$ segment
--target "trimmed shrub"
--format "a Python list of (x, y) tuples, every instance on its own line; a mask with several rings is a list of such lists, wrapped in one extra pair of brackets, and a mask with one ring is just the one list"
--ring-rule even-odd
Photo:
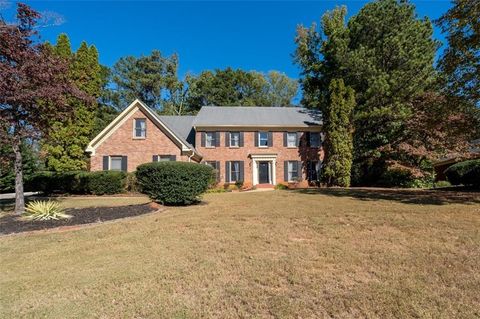
[(97, 195), (121, 193), (125, 190), (126, 178), (126, 173), (122, 172), (108, 171), (103, 171), (99, 172), (40, 172), (34, 175), (25, 182), (25, 189), (28, 191), (40, 191), (47, 195), (54, 193), (67, 194), (93, 194)]
[(289, 186), (282, 183), (277, 183), (279, 184), (276, 184), (274, 188), (277, 190), (286, 190), (290, 189), (287, 187)]
[(453, 165), (446, 169), (445, 174), (449, 182), (453, 185), (462, 185), (480, 187), (480, 159), (475, 160), (470, 160), (458, 163)]
[(96, 195), (113, 194), (121, 193), (125, 190), (126, 180), (126, 173), (122, 172), (114, 171), (100, 171), (98, 172), (92, 172), (87, 175), (87, 186), (89, 193)]
[(450, 187), (453, 185), (448, 181), (437, 181), (436, 183), (435, 181), (434, 187), (437, 188), (443, 188)]
[(154, 200), (166, 205), (185, 205), (194, 203), (198, 201), (198, 197), (207, 190), (211, 182), (212, 176), (214, 176), (214, 171), (210, 166), (195, 163), (181, 162), (156, 162), (139, 165), (137, 168), (136, 174), (138, 183), (142, 192), (146, 194)]
[(388, 168), (381, 176), (378, 182), (378, 186), (387, 187), (413, 188), (428, 188), (433, 186), (433, 174), (426, 174), (422, 177), (416, 177), (408, 170), (396, 167), (394, 168)]

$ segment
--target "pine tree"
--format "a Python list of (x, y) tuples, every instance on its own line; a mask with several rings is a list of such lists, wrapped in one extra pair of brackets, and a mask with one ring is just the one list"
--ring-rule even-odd
[(328, 186), (339, 186), (346, 187), (350, 186), (351, 171), (353, 156), (352, 116), (355, 104), (354, 92), (352, 88), (346, 87), (342, 79), (333, 79), (329, 87), (329, 95), (323, 118), (325, 131), (326, 132), (324, 145), (325, 155), (322, 174), (322, 178)]
[[(420, 19), (416, 16), (414, 6), (407, 1), (387, 0), (377, 0), (367, 4), (345, 24), (346, 8), (338, 8), (324, 15), (319, 33), (314, 25), (309, 28), (299, 28), (297, 32), (296, 62), (302, 67), (302, 77), (301, 82), (304, 92), (304, 105), (322, 110), (327, 104), (330, 84), (333, 79), (340, 78), (357, 93), (355, 97), (357, 105), (354, 112), (354, 179), (357, 184), (373, 184), (379, 179), (390, 162), (404, 160), (397, 147), (405, 139), (409, 121), (414, 111), (413, 104), (417, 98), (432, 87), (436, 80), (436, 74), (433, 63), (436, 49), (438, 44), (432, 37), (433, 30), (431, 22), (426, 18)], [(406, 163), (412, 166), (416, 163)]]
[[(87, 167), (87, 157), (84, 152), (85, 148), (92, 136), (95, 126), (95, 118), (99, 103), (93, 102), (89, 104), (74, 98), (70, 98), (69, 103), (74, 112), (74, 118), (63, 121), (56, 121), (51, 124), (52, 128), (49, 138), (43, 144), (43, 149), (47, 154), (46, 165), (49, 170), (59, 171), (85, 170)], [(75, 83), (77, 87), (88, 95), (96, 99), (100, 96), (102, 83), (101, 74), (101, 67), (98, 61), (98, 52), (94, 46), (88, 46), (86, 42), (82, 42), (77, 52), (72, 54), (70, 50), (70, 43), (68, 38), (64, 33), (58, 37), (58, 41), (54, 48), (54, 52), (60, 56), (65, 58), (69, 57), (69, 78)]]

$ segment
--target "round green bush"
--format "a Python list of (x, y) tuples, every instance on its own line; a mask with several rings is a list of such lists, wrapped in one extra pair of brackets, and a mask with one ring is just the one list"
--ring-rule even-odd
[(208, 188), (215, 176), (214, 170), (209, 166), (195, 163), (181, 162), (156, 162), (139, 165), (137, 168), (136, 174), (138, 183), (142, 192), (146, 194), (154, 200), (166, 205), (187, 205), (197, 202), (200, 195), (204, 193)]
[(462, 162), (457, 163), (453, 165), (446, 169), (445, 174), (449, 182), (453, 185), (462, 185), (480, 187), (480, 159), (475, 160), (470, 160)]

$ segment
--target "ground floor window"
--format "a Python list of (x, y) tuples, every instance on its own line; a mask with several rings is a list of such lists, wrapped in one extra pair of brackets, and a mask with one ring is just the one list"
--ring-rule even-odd
[(315, 182), (319, 181), (320, 177), (321, 162), (319, 161), (308, 161), (307, 164), (307, 176), (309, 181), (311, 182)]
[(216, 172), (216, 177), (217, 183), (220, 179), (220, 162), (218, 161), (205, 161), (205, 164), (213, 168)]
[(300, 166), (298, 161), (288, 161), (287, 164), (287, 181), (290, 182), (298, 181), (299, 177), (299, 166)]
[(103, 170), (105, 171), (109, 170), (114, 171), (127, 171), (127, 156), (117, 155), (106, 156), (108, 155), (104, 156), (103, 157)]
[(176, 161), (176, 155), (153, 155), (153, 160), (154, 162), (169, 161)]
[(110, 159), (110, 170), (115, 171), (121, 171), (122, 169), (122, 157), (120, 156), (111, 156)]
[(231, 182), (235, 182), (240, 180), (240, 162), (238, 161), (233, 161), (229, 163), (231, 163), (230, 176), (230, 180)]

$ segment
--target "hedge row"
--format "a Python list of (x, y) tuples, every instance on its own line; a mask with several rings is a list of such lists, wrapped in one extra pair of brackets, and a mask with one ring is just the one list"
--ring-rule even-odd
[(138, 166), (136, 171), (137, 181), (142, 192), (147, 194), (154, 200), (166, 205), (186, 205), (194, 203), (198, 201), (198, 197), (208, 189), (208, 187), (214, 183), (216, 178), (214, 170), (209, 166), (195, 163), (181, 162), (153, 162)]
[(445, 175), (446, 175), (449, 182), (454, 185), (464, 185), (469, 186), (480, 187), (480, 159), (475, 160), (470, 160), (458, 163), (451, 166), (445, 171)]
[(56, 193), (67, 194), (92, 194), (96, 195), (113, 194), (121, 193), (125, 191), (127, 183), (127, 174), (123, 172), (109, 171), (101, 171), (99, 172), (64, 172), (60, 173), (54, 172), (41, 172), (33, 175), (30, 179), (26, 180), (25, 187), (26, 191), (40, 191), (46, 194)]

